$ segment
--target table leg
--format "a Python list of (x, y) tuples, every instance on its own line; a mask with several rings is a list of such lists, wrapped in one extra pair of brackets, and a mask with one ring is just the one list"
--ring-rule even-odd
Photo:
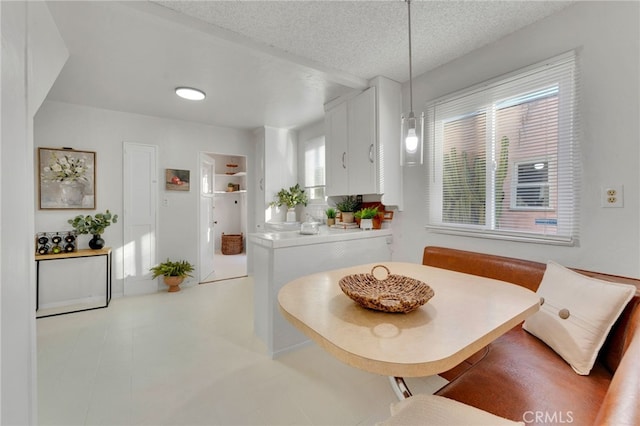
[(403, 400), (412, 396), (412, 394), (402, 377), (388, 376), (392, 388), (394, 392), (399, 400)]

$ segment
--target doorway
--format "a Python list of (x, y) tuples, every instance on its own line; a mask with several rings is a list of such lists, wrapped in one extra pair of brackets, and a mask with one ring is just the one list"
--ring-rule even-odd
[[(247, 230), (247, 160), (245, 156), (201, 152), (200, 157), (200, 185), (199, 244), (200, 270), (199, 283), (206, 283), (247, 276), (246, 240)], [(242, 236), (242, 244), (240, 249), (228, 250), (227, 246), (223, 246), (223, 235), (232, 236), (236, 239), (238, 235)]]

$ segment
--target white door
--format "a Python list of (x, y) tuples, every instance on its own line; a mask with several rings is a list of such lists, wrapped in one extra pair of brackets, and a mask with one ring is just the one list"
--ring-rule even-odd
[(199, 271), (199, 281), (201, 282), (214, 272), (214, 259), (215, 247), (214, 228), (215, 222), (214, 215), (215, 161), (210, 157), (204, 153), (200, 153), (200, 188), (199, 211), (199, 221), (200, 225), (199, 238), (199, 256), (200, 260)]
[(130, 295), (156, 292), (158, 288), (157, 279), (152, 279), (149, 269), (157, 263), (156, 254), (157, 206), (158, 175), (157, 164), (157, 147), (152, 145), (145, 145), (125, 142), (123, 148), (124, 155), (123, 164), (123, 198), (124, 209), (123, 220), (124, 236), (123, 265), (124, 271), (124, 295)]

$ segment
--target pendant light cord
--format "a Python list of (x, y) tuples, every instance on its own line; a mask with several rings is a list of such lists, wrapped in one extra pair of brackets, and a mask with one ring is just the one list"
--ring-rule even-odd
[(411, 0), (404, 0), (407, 2), (408, 14), (408, 35), (409, 57), (409, 72), (410, 94), (410, 114), (413, 115), (413, 111), (412, 76), (412, 56), (411, 33)]

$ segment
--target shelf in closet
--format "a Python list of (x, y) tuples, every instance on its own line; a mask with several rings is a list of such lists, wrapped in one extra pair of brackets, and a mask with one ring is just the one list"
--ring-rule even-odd
[(246, 193), (246, 190), (244, 189), (240, 189), (242, 190), (234, 191), (214, 191), (214, 194), (229, 194), (242, 193)]
[(223, 173), (216, 173), (216, 176), (223, 177), (237, 177), (246, 176), (246, 172), (238, 172), (236, 173), (231, 174)]

